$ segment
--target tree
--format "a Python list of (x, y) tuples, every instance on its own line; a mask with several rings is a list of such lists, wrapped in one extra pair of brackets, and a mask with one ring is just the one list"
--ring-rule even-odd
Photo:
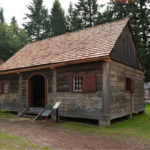
[(68, 10), (67, 21), (67, 31), (71, 32), (74, 31), (81, 29), (82, 29), (82, 24), (81, 26), (82, 21), (81, 20), (77, 14), (77, 13), (74, 9), (72, 4), (71, 2)]
[(11, 21), (10, 25), (8, 25), (5, 23), (0, 23), (0, 56), (3, 60), (7, 60), (10, 57), (25, 45), (28, 43), (28, 35), (25, 31), (24, 29), (20, 29), (17, 24), (17, 22), (14, 16)]
[(0, 23), (4, 23), (4, 19), (3, 8), (0, 8)]
[(78, 19), (79, 18), (80, 18), (81, 26), (84, 28), (88, 27), (92, 27), (92, 26), (96, 25), (98, 14), (98, 7), (97, 0), (78, 0), (80, 1), (76, 4), (75, 5), (76, 9), (75, 7), (75, 12), (77, 12)]
[(30, 12), (31, 13), (26, 14), (26, 16), (25, 20), (27, 20), (27, 22), (23, 24), (23, 25), (28, 33), (32, 41), (36, 41), (44, 39), (50, 36), (49, 26), (49, 22), (48, 11), (43, 5), (43, 0), (33, 0), (33, 2), (27, 7)]
[(50, 25), (53, 37), (54, 36), (60, 35), (66, 33), (67, 29), (66, 19), (65, 17), (64, 10), (63, 10), (59, 1), (60, 0), (55, 0), (51, 11), (50, 20)]

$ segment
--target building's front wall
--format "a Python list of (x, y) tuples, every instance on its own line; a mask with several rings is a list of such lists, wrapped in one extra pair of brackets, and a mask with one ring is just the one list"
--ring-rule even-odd
[(20, 101), (19, 98), (19, 91), (18, 93), (19, 87), (19, 76), (16, 74), (12, 74), (10, 75), (6, 75), (0, 76), (0, 82), (3, 82), (8, 81), (9, 85), (9, 92), (5, 94), (3, 93), (4, 94), (0, 94), (0, 108), (6, 110), (11, 111), (15, 110), (13, 111), (17, 111), (19, 106)]
[[(0, 94), (0, 98), (1, 108), (4, 109), (12, 111), (18, 111), (20, 112), (24, 110), (28, 105), (28, 96), (27, 84), (28, 84), (27, 80), (33, 75), (43, 74), (48, 79), (47, 88), (48, 86), (47, 95), (48, 107), (51, 108), (57, 101), (61, 101), (60, 111), (60, 115), (66, 117), (86, 118), (91, 119), (102, 119), (103, 115), (103, 104), (102, 79), (102, 62), (93, 62), (95, 63), (91, 63), (75, 65), (57, 68), (53, 70), (49, 69), (34, 71), (26, 72), (18, 74), (13, 74), (2, 76), (0, 76), (0, 81), (8, 80), (10, 84), (10, 89), (8, 94)], [(96, 76), (96, 92), (88, 93), (73, 93), (71, 90), (71, 77), (75, 74), (95, 74)]]
[[(144, 103), (144, 74), (143, 72), (132, 68), (126, 65), (124, 65), (115, 61), (111, 61), (110, 66), (110, 118), (112, 119), (128, 115), (132, 113), (143, 111), (145, 110)], [(131, 94), (130, 92), (126, 91), (126, 78), (130, 78), (134, 80), (135, 84), (135, 89), (134, 93)]]
[[(60, 110), (62, 111), (60, 113), (62, 116), (69, 117), (85, 118), (92, 119), (102, 119), (103, 115), (103, 103), (102, 80), (102, 62), (95, 62), (97, 63), (78, 64), (80, 65), (68, 66), (56, 69), (57, 83), (57, 90), (56, 99), (57, 101), (61, 101), (62, 103)], [(97, 89), (96, 92), (90, 93), (72, 93), (71, 90), (71, 76), (75, 74), (96, 74), (96, 82), (97, 80), (96, 89)]]

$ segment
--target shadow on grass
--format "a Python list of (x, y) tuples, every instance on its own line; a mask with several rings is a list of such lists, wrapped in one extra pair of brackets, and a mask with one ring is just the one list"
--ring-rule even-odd
[(149, 139), (150, 141), (150, 105), (146, 105), (146, 113), (142, 115), (138, 115), (134, 117), (131, 119), (126, 120), (112, 124), (111, 127), (102, 127), (90, 125), (88, 125), (80, 123), (63, 123), (62, 125), (63, 127), (72, 129), (81, 131), (87, 133), (94, 133), (102, 135), (130, 135), (138, 137), (143, 137), (141, 138)]

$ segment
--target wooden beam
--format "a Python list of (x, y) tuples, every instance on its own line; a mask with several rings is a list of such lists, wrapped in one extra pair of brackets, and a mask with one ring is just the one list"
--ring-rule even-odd
[(13, 70), (3, 71), (0, 72), (0, 75), (13, 74), (13, 73), (17, 74), (16, 73), (18, 74), (23, 72), (32, 71), (38, 70), (47, 69), (49, 68), (53, 70), (54, 69), (58, 67), (61, 67), (75, 64), (88, 63), (98, 61), (102, 61), (107, 60), (107, 61), (111, 58), (108, 56), (104, 57), (101, 57), (88, 59), (78, 60), (66, 62), (54, 64), (45, 65), (41, 66), (37, 66), (33, 67), (25, 68)]
[(109, 62), (105, 62), (104, 60), (103, 65), (103, 84), (102, 82), (103, 88), (103, 102), (104, 112), (104, 116), (103, 120), (99, 120), (99, 125), (102, 126), (110, 126), (110, 95), (111, 97), (110, 92), (110, 64)]

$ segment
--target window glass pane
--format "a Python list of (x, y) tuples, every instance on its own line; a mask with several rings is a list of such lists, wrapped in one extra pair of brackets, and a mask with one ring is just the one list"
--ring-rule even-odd
[(73, 79), (73, 90), (76, 91), (82, 91), (82, 77), (80, 76), (75, 76)]
[(8, 93), (8, 85), (9, 87), (8, 83), (9, 82), (4, 82), (4, 93)]

